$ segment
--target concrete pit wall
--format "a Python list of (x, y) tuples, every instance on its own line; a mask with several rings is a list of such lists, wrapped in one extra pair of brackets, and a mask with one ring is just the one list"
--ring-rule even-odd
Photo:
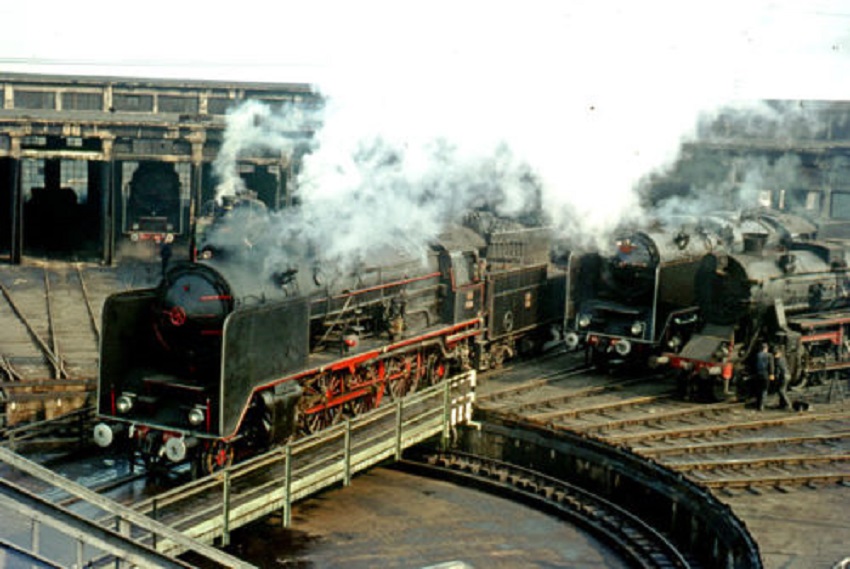
[(615, 448), (596, 440), (534, 424), (485, 413), (476, 418), (481, 421), (481, 429), (463, 428), (459, 431), (459, 446), (462, 451), (503, 461), (543, 473), (586, 489), (625, 508), (672, 538), (681, 551), (700, 561), (705, 567), (760, 568), (762, 564), (758, 547), (745, 525), (732, 511), (709, 492), (678, 474), (624, 449)]

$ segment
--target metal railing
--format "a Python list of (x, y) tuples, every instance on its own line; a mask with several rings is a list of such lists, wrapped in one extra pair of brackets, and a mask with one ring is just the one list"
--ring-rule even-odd
[(54, 418), (33, 422), (17, 426), (0, 429), (0, 446), (16, 451), (27, 445), (45, 445), (61, 443), (66, 445), (75, 440), (80, 447), (84, 446), (89, 439), (95, 411), (93, 406), (87, 406)]
[(0, 484), (0, 504), (29, 519), (33, 529), (28, 552), (24, 543), (14, 545), (35, 558), (40, 555), (40, 526), (46, 525), (65, 534), (70, 543), (58, 565), (65, 565), (70, 558), (78, 565), (112, 563), (145, 566), (185, 566), (175, 557), (190, 550), (223, 567), (251, 567), (211, 545), (216, 539), (221, 546), (229, 545), (231, 530), (278, 511), (285, 527), (290, 525), (292, 503), (335, 484), (349, 485), (354, 475), (382, 461), (400, 459), (404, 449), (436, 436), (448, 443), (456, 425), (471, 421), (476, 372), (467, 372), (355, 418), (341, 422), (323, 431), (225, 469), (220, 472), (136, 504), (133, 508), (119, 504), (18, 455), (0, 446), (0, 461), (84, 501), (99, 519), (84, 518), (10, 484)]
[[(229, 545), (229, 534), (234, 529), (271, 514), (280, 513), (284, 527), (291, 525), (291, 504), (335, 484), (350, 485), (353, 475), (385, 460), (401, 458), (404, 449), (439, 435), (447, 443), (456, 424), (470, 422), (477, 374), (472, 370), (368, 413), (340, 423), (313, 435), (225, 469), (215, 474), (136, 504), (135, 509), (181, 531), (183, 535), (208, 544), (219, 538), (222, 545)], [(166, 538), (154, 545), (157, 550), (177, 555), (185, 550), (185, 545)]]
[[(46, 525), (55, 529), (70, 540), (75, 550), (71, 557), (79, 567), (94, 559), (102, 559), (106, 555), (132, 566), (181, 566), (186, 565), (168, 557), (169, 553), (155, 550), (136, 536), (157, 535), (179, 544), (186, 550), (193, 550), (203, 557), (223, 567), (254, 567), (211, 546), (194, 540), (169, 527), (59, 475), (6, 449), (0, 448), (0, 461), (45, 483), (58, 488), (83, 501), (95, 511), (111, 512), (105, 524), (78, 515), (65, 508), (48, 502), (5, 480), (0, 479), (0, 502), (6, 512), (13, 512), (30, 520), (33, 529), (29, 551), (36, 555), (40, 553), (40, 526)], [(59, 565), (67, 565), (67, 552)]]

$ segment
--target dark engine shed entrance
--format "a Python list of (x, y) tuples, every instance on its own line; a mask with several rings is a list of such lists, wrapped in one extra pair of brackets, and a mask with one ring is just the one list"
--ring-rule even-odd
[[(310, 107), (320, 104), (320, 97), (306, 84), (237, 84), (217, 82), (0, 74), (0, 262), (20, 263), (23, 256), (95, 260), (110, 264), (125, 256), (135, 257), (151, 255), (162, 240), (174, 241), (176, 251), (189, 242), (195, 216), (213, 196), (217, 182), (211, 168), (224, 139), (227, 112), (247, 100), (258, 100), (277, 107), (285, 103)], [(295, 156), (264, 153), (239, 157), (240, 174), (271, 210), (292, 204), (291, 170)], [(294, 132), (293, 138), (310, 138), (311, 132)]]

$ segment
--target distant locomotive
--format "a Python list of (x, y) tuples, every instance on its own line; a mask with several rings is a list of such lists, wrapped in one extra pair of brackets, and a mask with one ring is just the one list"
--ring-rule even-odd
[(104, 306), (97, 411), (102, 422), (95, 426), (95, 441), (107, 447), (123, 433), (148, 466), (189, 461), (197, 473), (210, 473), (231, 463), (237, 453), (251, 453), (297, 435), (316, 432), (348, 415), (356, 415), (379, 405), (384, 398), (398, 398), (460, 370), (498, 366), (505, 358), (540, 347), (553, 333), (562, 333), (567, 299), (566, 267), (550, 263), (550, 240), (546, 229), (507, 225), (482, 214), (448, 230), (429, 248), (425, 260), (388, 249), (352, 273), (335, 277), (310, 260), (288, 265), (265, 278), (265, 261), (247, 246), (216, 252), (194, 263), (175, 263), (156, 288), (119, 293), (109, 297)]
[(567, 348), (584, 347), (591, 361), (602, 368), (618, 364), (630, 364), (644, 367), (649, 357), (665, 349), (675, 351), (687, 342), (698, 321), (694, 290), (694, 275), (703, 256), (723, 246), (721, 240), (713, 233), (697, 229), (671, 231), (657, 230), (625, 234), (616, 240), (615, 250), (608, 254), (589, 253), (582, 255), (578, 265), (578, 282), (575, 288), (576, 302), (575, 319), (566, 337)]
[(134, 242), (140, 241), (171, 242), (182, 233), (182, 215), (180, 197), (180, 180), (171, 163), (141, 162), (127, 186), (127, 195), (125, 199), (124, 222), (124, 233)]
[(740, 251), (708, 254), (701, 262), (694, 278), (701, 325), (678, 353), (667, 352), (656, 362), (679, 370), (683, 384), (689, 393), (707, 395), (716, 401), (732, 395), (736, 392), (735, 379), (747, 376), (747, 364), (761, 342), (784, 346), (792, 383), (803, 382), (811, 378), (850, 370), (850, 272), (847, 268), (848, 243), (834, 240), (827, 242), (814, 239), (816, 227), (794, 216), (762, 216), (777, 238), (771, 238), (771, 233), (746, 234)]

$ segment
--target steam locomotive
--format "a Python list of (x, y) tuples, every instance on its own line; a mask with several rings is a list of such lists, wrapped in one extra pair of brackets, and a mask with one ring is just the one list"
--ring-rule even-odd
[(774, 232), (745, 234), (740, 250), (711, 252), (701, 260), (695, 275), (696, 299), (699, 308), (700, 326), (681, 350), (664, 352), (654, 363), (666, 365), (677, 371), (687, 393), (720, 400), (736, 393), (735, 379), (745, 377), (751, 357), (763, 341), (783, 347), (788, 362), (791, 383), (801, 383), (850, 369), (850, 272), (847, 267), (848, 242), (839, 240), (820, 241), (816, 239), (817, 226), (797, 218), (765, 215), (763, 219)]
[(151, 162), (141, 162), (126, 188), (124, 198), (124, 233), (132, 242), (142, 241), (171, 242), (182, 233), (182, 214), (180, 199), (180, 179), (171, 164)]
[(447, 228), (422, 257), (391, 249), (378, 252), (354, 270), (338, 275), (307, 256), (269, 272), (267, 258), (245, 243), (217, 249), (201, 247), (197, 261), (172, 264), (156, 288), (123, 292), (110, 296), (104, 305), (95, 440), (103, 448), (124, 439), (149, 468), (190, 461), (196, 475), (214, 472), (232, 463), (234, 458), (315, 431), (431, 384), (458, 370), (498, 366), (508, 357), (537, 350), (555, 333), (562, 333), (567, 305), (568, 256), (556, 264), (550, 261), (551, 238), (544, 227), (526, 227), (481, 213), (467, 217), (466, 223)]
[(793, 382), (800, 382), (850, 367), (850, 344), (845, 344), (850, 288), (846, 273), (846, 243), (838, 240), (817, 241), (817, 225), (802, 217), (768, 209), (734, 214), (719, 211), (703, 217), (698, 225), (623, 234), (616, 242), (615, 251), (607, 255), (585, 254), (578, 261), (575, 317), (565, 337), (568, 348), (584, 347), (590, 360), (602, 369), (625, 363), (628, 368), (667, 366), (675, 371), (684, 395), (716, 400), (724, 399), (736, 393), (736, 378), (745, 379), (754, 347), (763, 342), (784, 346)]
[(698, 324), (698, 309), (695, 302), (694, 274), (704, 256), (724, 246), (721, 238), (714, 233), (695, 227), (673, 231), (657, 227), (650, 231), (625, 232), (616, 240), (614, 250), (605, 254), (587, 253), (581, 256), (575, 290), (576, 300), (575, 318), (565, 338), (568, 349), (584, 347), (589, 360), (599, 367), (608, 368), (624, 364), (644, 368), (649, 357), (663, 349), (676, 350), (688, 340)]

